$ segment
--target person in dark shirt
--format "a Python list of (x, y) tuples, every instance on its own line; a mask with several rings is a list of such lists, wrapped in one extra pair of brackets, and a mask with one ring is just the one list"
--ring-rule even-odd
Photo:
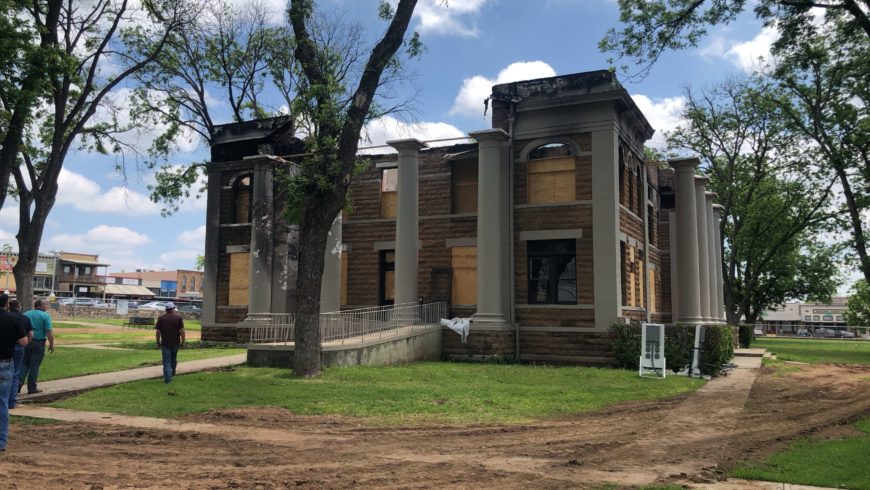
[[(14, 354), (14, 382), (9, 394), (9, 409), (14, 409), (17, 405), (17, 397), (21, 387), (21, 374), (25, 350), (25, 347), (16, 343)], [(9, 313), (16, 321), (21, 322), (27, 333), (28, 341), (31, 341), (33, 337), (33, 329), (30, 320), (27, 316), (20, 312), (20, 306), (18, 300), (9, 300)]]
[(165, 383), (170, 383), (172, 378), (176, 373), (177, 361), (177, 355), (179, 348), (183, 346), (185, 341), (185, 337), (184, 324), (182, 316), (176, 312), (174, 303), (171, 302), (166, 304), (166, 312), (159, 317), (155, 327), (157, 344), (162, 350), (162, 356), (164, 376)]
[(14, 361), (15, 345), (27, 346), (28, 342), (28, 337), (23, 325), (8, 313), (9, 303), (9, 297), (5, 294), (0, 294), (0, 453), (5, 453), (8, 439), (9, 405), (9, 394), (14, 382)]

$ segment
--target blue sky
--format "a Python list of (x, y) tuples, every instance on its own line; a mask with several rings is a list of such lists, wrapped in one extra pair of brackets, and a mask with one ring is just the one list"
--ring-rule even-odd
[[(489, 93), (489, 86), (498, 83), (608, 68), (608, 55), (598, 52), (598, 43), (609, 27), (618, 25), (618, 8), (614, 0), (449, 0), (447, 8), (437, 0), (420, 0), (412, 25), (420, 33), (428, 51), (420, 58), (409, 63), (416, 76), (413, 82), (399, 89), (406, 95), (419, 93), (414, 103), (417, 126), (389, 119), (370, 128), (371, 145), (399, 137), (416, 137), (422, 140), (458, 136), (489, 127), (489, 119), (483, 115), (483, 100)], [(113, 272), (141, 267), (160, 269), (192, 268), (196, 257), (204, 248), (205, 199), (190, 199), (177, 214), (164, 219), (160, 214), (161, 206), (148, 201), (146, 186), (153, 178), (148, 171), (137, 172), (131, 161), (125, 179), (114, 170), (115, 158), (75, 152), (68, 157), (61, 179), (58, 201), (48, 221), (41, 249), (98, 253)], [(699, 48), (677, 53), (666, 53), (644, 81), (624, 85), (658, 132), (677, 126), (684, 86), (701, 87), (750, 68), (752, 60), (767, 53), (774, 36), (749, 14), (727, 28), (712, 31)], [(377, 0), (319, 0), (322, 9), (343, 9), (347, 19), (361, 22), (373, 40), (386, 26), (376, 18)], [(0, 242), (13, 244), (17, 228), (17, 209), (13, 202), (0, 211)], [(181, 164), (205, 159), (208, 151), (196, 142), (184, 140), (171, 162)], [(267, 0), (279, 19), (283, 0)], [(131, 140), (144, 145), (148, 138), (131, 135)], [(228, 112), (218, 106), (216, 111), (229, 122)], [(122, 89), (115, 98), (122, 103), (126, 95)]]

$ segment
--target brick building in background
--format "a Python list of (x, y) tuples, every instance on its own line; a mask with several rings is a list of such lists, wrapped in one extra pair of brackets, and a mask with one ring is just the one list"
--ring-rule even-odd
[[(429, 149), (417, 139), (391, 142), (399, 154), (367, 155), (372, 164), (350, 185), (352, 208), (336, 221), (327, 255), (324, 301), (333, 295), (344, 309), (416, 301), (450, 303), (451, 315), (472, 317), (471, 333), (465, 345), (454, 335), (444, 335), (442, 350), (446, 357), (517, 356), (523, 360), (595, 363), (609, 363), (610, 341), (607, 327), (618, 321), (672, 321), (672, 310), (683, 321), (720, 323), (721, 288), (717, 284), (712, 197), (705, 194), (704, 180), (693, 180), (697, 159), (674, 162), (675, 170), (644, 161), (643, 146), (654, 130), (610, 71), (597, 71), (494, 86), (491, 98), (493, 129), (470, 133), (476, 142)], [(282, 221), (272, 184), (276, 170), (292, 171), (292, 163), (267, 155), (288, 155), (293, 151), (277, 152), (270, 142), (289, 133), (289, 121), (266, 120), (226, 126), (225, 146), (245, 144), (251, 153), (233, 155), (210, 164), (203, 339), (231, 337), (246, 314), (294, 311), (296, 230)], [(685, 280), (679, 295), (672, 295), (673, 243), (682, 243)]]

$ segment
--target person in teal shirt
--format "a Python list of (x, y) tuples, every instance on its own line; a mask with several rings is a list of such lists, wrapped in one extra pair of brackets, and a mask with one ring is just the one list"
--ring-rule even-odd
[(46, 343), (48, 341), (48, 351), (53, 354), (54, 348), (54, 341), (50, 314), (46, 313), (47, 303), (43, 300), (35, 300), (33, 309), (24, 313), (30, 320), (33, 330), (33, 336), (31, 342), (26, 346), (23, 360), (18, 378), (19, 382), (18, 391), (20, 392), (25, 383), (25, 377), (29, 395), (43, 391), (37, 388), (37, 381), (40, 367), (45, 355)]

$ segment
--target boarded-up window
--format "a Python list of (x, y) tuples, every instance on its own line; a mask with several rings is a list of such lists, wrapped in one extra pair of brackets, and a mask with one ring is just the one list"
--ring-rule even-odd
[(451, 171), (451, 189), (452, 213), (472, 213), (477, 212), (478, 198), (478, 165), (476, 161), (454, 162)]
[(247, 306), (249, 302), (250, 255), (249, 253), (230, 253), (229, 298), (228, 304), (234, 306)]
[(341, 282), (340, 305), (347, 305), (347, 294), (348, 264), (348, 253), (346, 250), (342, 250), (341, 255)]
[(397, 190), (398, 168), (387, 168), (382, 171), (380, 202), (380, 217), (386, 219), (392, 219), (396, 218), (397, 199)]
[(252, 179), (252, 175), (247, 175), (237, 179), (234, 186), (234, 219), (233, 223), (247, 223), (251, 222)]
[(657, 307), (656, 286), (656, 271), (653, 269), (648, 269), (648, 286), (650, 297), (650, 303), (648, 309), (650, 313), (654, 313), (658, 311)]
[[(533, 158), (539, 155), (550, 155), (557, 152), (539, 152), (540, 149), (532, 152), (529, 157), (528, 164), (528, 203), (543, 203), (572, 201), (576, 199), (575, 168), (575, 156), (544, 156), (540, 158)], [(568, 145), (558, 145), (559, 149)], [(552, 145), (547, 145), (540, 148), (547, 148)]]
[(476, 247), (452, 247), (451, 252), (452, 282), (451, 303), (461, 305), (473, 305), (477, 304), (477, 266)]

